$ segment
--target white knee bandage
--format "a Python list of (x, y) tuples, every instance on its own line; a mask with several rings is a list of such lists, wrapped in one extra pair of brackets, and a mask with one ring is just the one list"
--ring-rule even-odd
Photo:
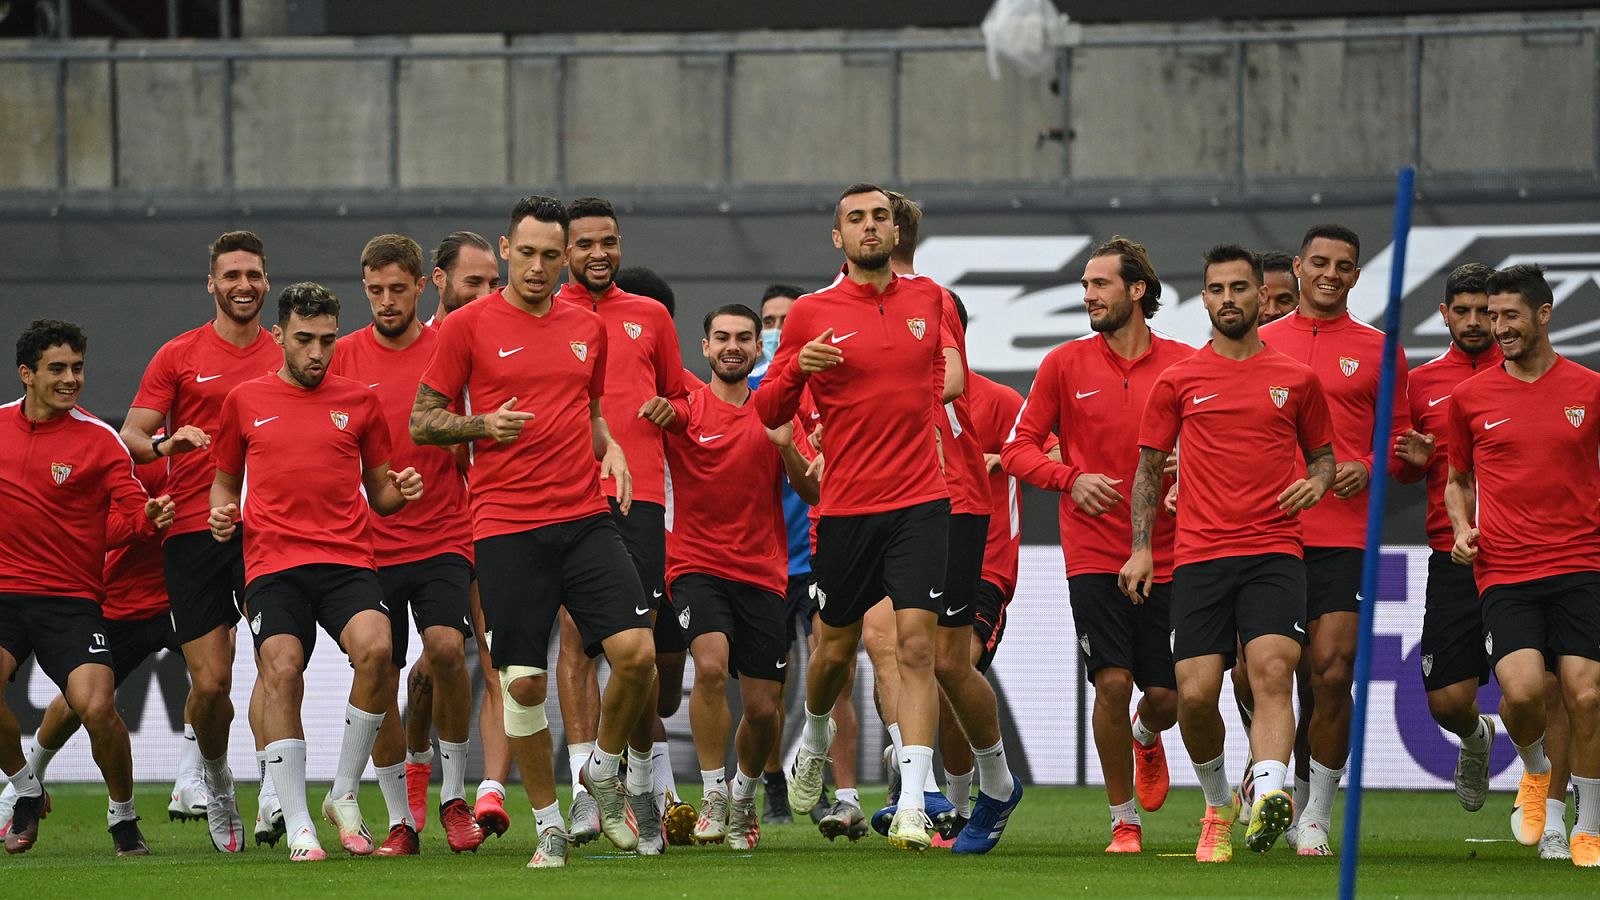
[(545, 675), (547, 670), (534, 667), (513, 665), (499, 669), (503, 708), (504, 729), (508, 737), (517, 738), (528, 737), (547, 729), (548, 722), (543, 701), (531, 706), (522, 705), (515, 700), (511, 692), (511, 684), (518, 679)]

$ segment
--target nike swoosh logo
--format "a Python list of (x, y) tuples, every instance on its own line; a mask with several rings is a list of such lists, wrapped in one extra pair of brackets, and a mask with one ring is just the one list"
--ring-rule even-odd
[(1511, 420), (1509, 417), (1503, 419), (1493, 422), (1486, 421), (1485, 426), (1485, 430), (1491, 430)]
[(379, 385), (379, 383), (373, 383), (368, 385), (369, 389), (376, 389)]
[(651, 591), (654, 599), (660, 599), (663, 595), (663, 593), (660, 589)]
[(265, 419), (254, 419), (254, 427), (259, 427), (269, 422), (273, 421), (280, 417), (275, 415), (276, 416), (269, 417)]
[(267, 761), (270, 764), (280, 764), (284, 762), (284, 757), (279, 756)]
[(929, 590), (929, 599), (936, 599), (943, 596), (944, 591), (936, 592)]
[(502, 348), (498, 350), (499, 357), (504, 358), (519, 352), (525, 348), (521, 347), (518, 347), (510, 350), (507, 350)]
[(699, 436), (699, 441), (703, 444), (717, 439), (724, 436), (723, 432), (718, 434), (708, 436), (703, 434)]
[(953, 617), (967, 608), (965, 604), (960, 607), (952, 609), (947, 607), (944, 614), (948, 617)]
[(634, 608), (635, 615), (646, 615), (649, 611), (649, 607), (645, 607), (641, 608)]
[(814, 411), (810, 413), (810, 418), (814, 420), (820, 419), (820, 412)]
[(1218, 396), (1218, 394), (1212, 394), (1204, 397), (1196, 396), (1192, 397), (1193, 405), (1199, 405)]
[(1297, 622), (1293, 624), (1293, 628), (1297, 633), (1304, 634), (1306, 633), (1303, 627)]
[(1100, 388), (1095, 390), (1087, 392), (1082, 392), (1080, 391), (1076, 392), (1076, 399), (1080, 400), (1097, 394), (1101, 392)]
[(196, 382), (203, 383), (222, 377), (220, 374), (219, 375), (205, 376), (196, 375)]
[(90, 653), (105, 653), (109, 652), (109, 648), (101, 647), (90, 647), (89, 650)]
[(837, 335), (831, 338), (830, 343), (837, 344), (857, 334), (859, 331), (853, 331), (843, 335)]
[(784, 669), (787, 665), (787, 660), (785, 659), (777, 662), (775, 667), (779, 669)]
[(1446, 396), (1436, 399), (1432, 399), (1428, 401), (1428, 406), (1431, 408), (1449, 399), (1453, 395), (1444, 395)]

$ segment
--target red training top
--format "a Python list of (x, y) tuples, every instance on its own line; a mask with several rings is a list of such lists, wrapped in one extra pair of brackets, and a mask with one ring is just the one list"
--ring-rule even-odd
[(1174, 557), (1175, 567), (1220, 558), (1282, 553), (1303, 556), (1300, 522), (1278, 508), (1279, 497), (1304, 471), (1304, 453), (1333, 443), (1333, 427), (1320, 382), (1308, 367), (1267, 346), (1243, 362), (1219, 356), (1209, 343), (1162, 373), (1153, 386), (1143, 416), (1139, 446), (1171, 452), (1181, 439), (1179, 458), (1180, 496)]
[(1402, 483), (1413, 483), (1426, 477), (1428, 497), (1426, 528), (1430, 549), (1447, 553), (1453, 549), (1454, 536), (1443, 499), (1448, 467), (1448, 402), (1455, 387), (1464, 380), (1491, 366), (1498, 366), (1503, 358), (1498, 345), (1491, 343), (1487, 349), (1475, 355), (1463, 352), (1454, 344), (1443, 354), (1411, 371), (1408, 386), (1412, 427), (1420, 433), (1435, 436), (1434, 453), (1428, 466), (1422, 470), (1403, 463), (1396, 477)]
[[(825, 426), (822, 439), (826, 467), (817, 513), (828, 516), (855, 516), (888, 511), (949, 497), (937, 454), (935, 414), (942, 400), (943, 347), (952, 345), (941, 335), (946, 292), (931, 280), (917, 276), (893, 276), (880, 295), (873, 286), (857, 284), (842, 273), (830, 287), (798, 299), (789, 312), (775, 357), (753, 400), (763, 422), (774, 428), (793, 419), (799, 407), (802, 389), (808, 386)], [(798, 357), (801, 347), (832, 327), (832, 343), (844, 352), (842, 363), (810, 377), (800, 371)]]
[(21, 398), (0, 407), (0, 510), (6, 511), (6, 527), (0, 530), (0, 593), (84, 598), (99, 602), (104, 599), (103, 572), (106, 548), (145, 527), (144, 505), (149, 497), (134, 476), (132, 461), (116, 430), (78, 407), (42, 422), (31, 422), (24, 414)]
[(1532, 384), (1516, 378), (1497, 365), (1456, 385), (1449, 406), (1449, 465), (1455, 470), (1476, 475), (1478, 555), (1473, 569), (1480, 592), (1497, 585), (1520, 583), (1561, 574), (1600, 571), (1600, 401), (1600, 375), (1561, 356), (1552, 368)]
[[(1017, 480), (1002, 469), (987, 473), (991, 508), (981, 578), (999, 588), (1005, 597), (1012, 597), (1016, 587), (1020, 546), (1020, 510)], [(999, 454), (1011, 430), (1023, 403), (1021, 395), (1013, 389), (977, 373), (969, 373), (965, 392), (972, 417), (972, 431), (983, 454)]]
[[(939, 433), (944, 463), (945, 483), (950, 496), (952, 514), (990, 515), (991, 507), (988, 477), (983, 461), (983, 451), (973, 433), (969, 399), (965, 390), (954, 401), (940, 404), (934, 416)], [(970, 385), (972, 374), (967, 362), (964, 333), (954, 301), (945, 290), (942, 327), (945, 347), (958, 351), (965, 384)], [(936, 388), (942, 398), (944, 374), (941, 370)]]
[[(102, 614), (108, 621), (142, 621), (168, 612), (170, 607), (164, 573), (162, 543), (156, 527), (141, 515), (139, 529), (122, 545), (109, 549), (104, 558), (105, 599), (102, 605)], [(135, 466), (135, 476), (151, 496), (160, 496), (167, 473), (166, 459), (159, 459)]]
[(363, 383), (330, 373), (316, 388), (306, 389), (286, 382), (276, 374), (240, 384), (225, 400), (219, 432), (211, 448), (219, 471), (244, 477), (244, 555), (247, 582), (268, 574), (315, 563), (375, 568), (368, 501), (363, 492), (363, 473), (389, 461), (391, 450), (388, 426), (376, 394)]
[[(1098, 473), (1123, 482), (1114, 488), (1125, 498), (1130, 498), (1139, 463), (1140, 419), (1158, 377), (1170, 367), (1195, 355), (1193, 347), (1152, 332), (1150, 348), (1136, 359), (1128, 360), (1116, 353), (1102, 335), (1095, 333), (1061, 345), (1046, 354), (1002, 456), (1006, 470), (1036, 486), (1059, 493), (1059, 525), (1067, 575), (1120, 573), (1131, 544), (1131, 500), (1126, 499), (1098, 517), (1081, 511), (1069, 491), (1082, 474)], [(1171, 579), (1175, 520), (1161, 511), (1155, 517), (1152, 540), (1155, 579), (1161, 583)], [(1054, 432), (1064, 444), (1061, 464), (1047, 458), (1045, 440)], [(1163, 496), (1170, 482), (1163, 478)]]
[[(1360, 461), (1374, 477), (1381, 477), (1373, 463), (1373, 437), (1384, 337), (1383, 332), (1346, 314), (1330, 319), (1313, 319), (1295, 312), (1260, 328), (1261, 339), (1277, 350), (1311, 367), (1321, 382), (1335, 429), (1333, 443), (1336, 462)], [(1347, 499), (1338, 499), (1331, 491), (1317, 506), (1301, 514), (1306, 546), (1363, 548), (1365, 544), (1369, 490), (1364, 489)], [(1397, 346), (1395, 392), (1387, 448), (1410, 426), (1407, 392), (1407, 364), (1404, 352)], [(1403, 464), (1390, 453), (1385, 453), (1387, 473), (1392, 476), (1398, 474)]]
[(599, 316), (575, 303), (556, 302), (543, 317), (527, 313), (506, 299), (501, 289), (456, 311), (445, 320), (436, 353), (421, 382), (448, 398), (465, 395), (467, 415), (492, 412), (514, 397), (517, 409), (534, 413), (515, 440), (503, 444), (488, 438), (472, 442), (468, 480), (474, 539), (525, 531), (545, 525), (577, 520), (609, 510), (599, 482), (599, 464), (593, 451), (590, 405), (605, 391), (606, 330)]
[(409, 421), (421, 375), (432, 359), (439, 339), (436, 327), (424, 327), (417, 339), (405, 349), (393, 350), (380, 344), (370, 326), (340, 338), (328, 372), (346, 376), (365, 384), (376, 393), (388, 425), (392, 452), (388, 463), (395, 472), (413, 466), (423, 479), (424, 492), (421, 498), (388, 517), (371, 512), (373, 548), (379, 566), (401, 565), (447, 553), (457, 553), (472, 562), (471, 523), (467, 507), (466, 488), (453, 453), (446, 447), (416, 445), (409, 435)]

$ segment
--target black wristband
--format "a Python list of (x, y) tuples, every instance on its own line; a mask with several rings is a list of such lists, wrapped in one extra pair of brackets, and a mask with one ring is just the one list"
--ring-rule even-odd
[(163, 457), (159, 449), (160, 445), (168, 439), (169, 435), (164, 434), (151, 440), (151, 450), (158, 458)]

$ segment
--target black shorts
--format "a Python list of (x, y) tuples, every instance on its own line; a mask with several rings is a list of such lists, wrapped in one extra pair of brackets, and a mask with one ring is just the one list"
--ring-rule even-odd
[(1327, 613), (1336, 612), (1360, 613), (1360, 593), (1364, 554), (1362, 549), (1338, 547), (1304, 547), (1304, 566), (1306, 570), (1306, 622), (1312, 621)]
[(653, 635), (656, 652), (660, 654), (685, 653), (688, 648), (688, 639), (679, 624), (677, 611), (669, 593), (660, 599), (655, 613), (656, 617), (653, 629)]
[(84, 664), (98, 664), (113, 667), (114, 661), (107, 628), (98, 603), (85, 598), (13, 594), (0, 594), (0, 644), (15, 660), (19, 669), (30, 655), (36, 656), (38, 665), (63, 693), (66, 689), (68, 675)]
[(497, 668), (517, 665), (548, 669), (550, 637), (559, 607), (565, 606), (578, 628), (585, 650), (591, 657), (599, 655), (603, 640), (631, 628), (651, 628), (648, 600), (610, 514), (601, 513), (572, 521), (553, 524), (476, 541), (476, 559), (480, 597), (485, 617), (485, 635)]
[(1172, 583), (1155, 583), (1150, 586), (1149, 596), (1143, 603), (1135, 604), (1118, 588), (1118, 576), (1104, 573), (1088, 573), (1068, 577), (1069, 597), (1087, 679), (1092, 684), (1097, 673), (1104, 668), (1128, 669), (1140, 689), (1155, 687), (1176, 688), (1171, 635)]
[(246, 613), (257, 653), (268, 638), (284, 633), (299, 639), (306, 662), (311, 658), (317, 640), (316, 631), (318, 624), (338, 643), (344, 629), (358, 613), (369, 610), (384, 613), (384, 594), (376, 572), (366, 568), (340, 564), (319, 563), (299, 566), (260, 576), (249, 582), (245, 592)]
[(985, 515), (952, 514), (950, 519), (944, 588), (938, 624), (943, 627), (967, 627), (973, 624), (976, 607), (976, 595), (981, 578), (990, 516)]
[(106, 620), (106, 634), (112, 650), (112, 665), (115, 686), (119, 685), (147, 659), (163, 650), (181, 653), (181, 647), (169, 614), (161, 613), (148, 618), (136, 620)]
[(1472, 567), (1455, 564), (1449, 552), (1435, 550), (1429, 555), (1426, 601), (1421, 640), (1421, 670), (1425, 690), (1430, 692), (1473, 678), (1481, 685), (1487, 683), (1489, 670), (1485, 653), (1482, 605), (1476, 586)]
[(812, 617), (817, 611), (816, 603), (813, 595), (813, 574), (809, 572), (802, 574), (788, 576), (785, 597), (785, 619), (784, 634), (787, 642), (793, 642), (797, 635), (797, 628), (808, 637), (812, 634)]
[(818, 553), (812, 562), (817, 584), (816, 596), (821, 620), (832, 627), (843, 627), (860, 621), (868, 610), (887, 595), (895, 609), (923, 609), (937, 613), (943, 612), (945, 569), (950, 520), (948, 499), (939, 499), (896, 510), (857, 516), (821, 516), (817, 528)]
[(218, 628), (233, 628), (242, 616), (241, 600), (246, 593), (243, 553), (243, 530), (242, 526), (227, 543), (218, 543), (208, 530), (169, 536), (163, 544), (164, 575), (170, 601), (174, 628), (181, 642), (186, 643), (204, 636)]
[(650, 602), (650, 608), (657, 609), (661, 607), (665, 591), (664, 581), (666, 552), (665, 530), (665, 510), (662, 504), (633, 500), (627, 515), (621, 515), (616, 498), (608, 498), (617, 531), (637, 573), (638, 579)]
[(472, 634), (470, 615), (470, 588), (473, 568), (466, 558), (456, 553), (445, 553), (425, 559), (391, 566), (379, 566), (377, 573), (391, 627), (392, 659), (395, 666), (402, 667), (406, 660), (410, 631), (407, 620), (408, 606), (418, 634), (437, 626), (452, 628), (467, 636)]
[(1550, 660), (1570, 655), (1600, 661), (1600, 571), (1561, 574), (1519, 583), (1492, 586), (1481, 594), (1485, 652), (1492, 667), (1508, 654), (1520, 649), (1538, 649), (1546, 654), (1548, 669)]
[(1222, 655), (1228, 668), (1235, 664), (1237, 646), (1268, 634), (1284, 635), (1305, 645), (1306, 567), (1302, 559), (1288, 554), (1276, 553), (1237, 557), (1227, 557), (1179, 566), (1173, 573), (1171, 615), (1171, 646), (1173, 661), (1209, 655)]
[(981, 673), (987, 673), (992, 663), (1004, 633), (1006, 621), (1006, 609), (1011, 599), (999, 586), (987, 580), (981, 580), (975, 598), (975, 608), (973, 626), (975, 635), (982, 642), (983, 650), (975, 667)]
[(678, 611), (676, 617), (692, 645), (696, 638), (709, 633), (720, 633), (727, 637), (729, 669), (732, 675), (784, 682), (788, 663), (788, 643), (784, 635), (784, 600), (779, 595), (754, 586), (703, 573), (690, 573), (678, 577), (671, 584), (672, 604)]

